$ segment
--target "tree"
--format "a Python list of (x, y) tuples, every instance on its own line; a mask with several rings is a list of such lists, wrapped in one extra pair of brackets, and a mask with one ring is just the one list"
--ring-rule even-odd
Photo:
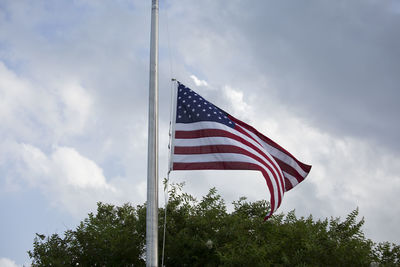
[[(295, 211), (273, 215), (267, 222), (261, 221), (270, 205), (265, 201), (248, 202), (244, 197), (233, 203), (233, 212), (229, 213), (223, 200), (214, 187), (199, 201), (192, 196), (182, 191), (183, 184), (173, 184), (169, 193), (169, 200), (167, 208), (167, 224), (164, 265), (169, 266), (335, 266), (370, 266), (372, 262), (385, 266), (399, 266), (400, 247), (394, 244), (384, 243), (375, 244), (364, 236), (362, 229), (365, 219), (357, 220), (358, 209), (354, 210), (342, 222), (339, 217), (322, 220), (314, 220), (312, 216), (296, 218)], [(38, 233), (34, 240), (33, 250), (28, 252), (32, 260), (32, 266), (76, 266), (144, 266), (145, 238), (145, 205), (132, 206), (128, 204), (119, 207), (98, 202), (97, 213), (88, 215), (75, 230), (67, 230), (62, 237), (56, 234), (47, 237)], [(162, 237), (164, 220), (164, 208), (159, 209), (159, 236)], [(159, 251), (162, 252), (162, 238), (159, 238)]]
[(388, 242), (382, 242), (377, 245), (374, 249), (376, 262), (378, 262), (383, 266), (399, 266), (400, 264), (400, 246), (397, 245), (392, 243), (392, 244)]
[(33, 246), (33, 250), (28, 252), (29, 255), (32, 260), (32, 266), (74, 266), (78, 265), (89, 266), (144, 266), (145, 223), (145, 207), (140, 205), (135, 208), (130, 205), (126, 204), (121, 207), (117, 207), (109, 204), (98, 203), (97, 215), (90, 213), (87, 218), (82, 221), (76, 230), (70, 230), (66, 231), (63, 238), (56, 233), (46, 238), (44, 235), (37, 235), (34, 240)]

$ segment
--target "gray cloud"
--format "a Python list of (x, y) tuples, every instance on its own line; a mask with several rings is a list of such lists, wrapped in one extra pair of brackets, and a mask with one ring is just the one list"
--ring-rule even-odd
[[(308, 1), (294, 2), (258, 1), (254, 2), (205, 0), (201, 1), (163, 1), (160, 13), (160, 179), (166, 171), (171, 74), (220, 107), (251, 124), (287, 148), (301, 159), (314, 165), (310, 175), (304, 183), (286, 195), (280, 211), (295, 209), (301, 215), (313, 214), (317, 217), (344, 216), (358, 205), (367, 220), (366, 229), (375, 240), (389, 240), (398, 242), (397, 225), (399, 221), (397, 208), (388, 209), (385, 203), (397, 203), (399, 186), (398, 122), (399, 46), (398, 34), (400, 9), (396, 1)], [(55, 2), (37, 1), (33, 4), (11, 1), (0, 3), (0, 138), (0, 196), (20, 196), (42, 203), (59, 203), (50, 207), (46, 216), (70, 217), (71, 205), (74, 213), (83, 214), (98, 201), (143, 203), (146, 193), (147, 107), (150, 3), (126, 0), (107, 3), (92, 1)], [(172, 181), (186, 181), (189, 192), (201, 197), (211, 186), (216, 186), (228, 203), (245, 194), (250, 200), (269, 199), (265, 181), (256, 172), (178, 172), (170, 174)], [(68, 188), (64, 192), (59, 187), (73, 177), (55, 167), (60, 161), (54, 158), (60, 148), (67, 148), (66, 158), (72, 158), (83, 164), (77, 174), (94, 173), (90, 179), (117, 190), (91, 188), (87, 190)], [(8, 197), (1, 211), (8, 215), (5, 223), (12, 224), (13, 207), (18, 207)], [(30, 174), (29, 162), (42, 162), (43, 168), (53, 170), (47, 175), (41, 171)], [(22, 144), (41, 155), (42, 161), (18, 152)], [(71, 198), (80, 192), (86, 200), (85, 208), (80, 209)], [(55, 219), (46, 228), (49, 234), (60, 228)], [(22, 242), (31, 244), (32, 234)], [(381, 229), (382, 222), (388, 223), (386, 229)], [(36, 218), (36, 225), (41, 225), (40, 218)]]
[[(268, 102), (268, 98), (273, 98), (281, 105), (306, 117), (308, 121), (317, 127), (323, 128), (331, 132), (364, 138), (397, 150), (400, 148), (396, 139), (400, 132), (397, 116), (400, 110), (397, 104), (400, 98), (398, 91), (400, 63), (400, 38), (397, 33), (400, 22), (399, 13), (394, 9), (395, 1), (316, 1), (284, 2), (264, 1), (256, 3), (237, 2), (228, 5), (218, 1), (204, 1), (194, 4), (193, 11), (187, 6), (176, 7), (176, 24), (185, 19), (185, 25), (176, 26), (174, 34), (178, 37), (178, 50), (182, 51), (184, 60), (202, 70), (204, 76), (215, 82), (228, 81)], [(249, 80), (259, 81), (259, 85), (249, 87)], [(188, 9), (191, 15), (179, 14)], [(200, 53), (203, 58), (196, 58)]]

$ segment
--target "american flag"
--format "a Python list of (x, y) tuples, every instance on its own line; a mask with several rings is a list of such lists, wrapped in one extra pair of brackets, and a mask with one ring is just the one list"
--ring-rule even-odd
[(305, 179), (312, 167), (303, 163), (298, 160), (286, 150), (270, 139), (259, 132), (251, 126), (237, 119), (211, 103), (189, 88), (178, 82), (175, 122), (173, 124), (172, 142), (170, 162), (170, 170), (256, 170), (261, 172), (265, 179), (271, 196), (270, 201), (271, 209), (266, 216), (265, 220), (269, 218), (280, 206), (285, 192), (290, 190)]

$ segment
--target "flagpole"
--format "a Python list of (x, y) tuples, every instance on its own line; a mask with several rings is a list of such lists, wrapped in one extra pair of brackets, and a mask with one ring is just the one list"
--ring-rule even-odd
[(147, 200), (146, 223), (146, 266), (151, 267), (158, 267), (158, 13), (159, 9), (158, 0), (152, 0), (151, 24), (150, 51), (150, 67), (149, 90), (149, 113), (148, 136), (148, 154), (147, 187)]

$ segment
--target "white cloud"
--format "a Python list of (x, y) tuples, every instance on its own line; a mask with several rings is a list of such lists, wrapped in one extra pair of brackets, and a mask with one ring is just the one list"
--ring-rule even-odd
[(191, 75), (190, 77), (194, 82), (196, 86), (208, 86), (208, 84), (205, 80), (201, 80), (196, 77), (195, 75)]
[(93, 101), (93, 97), (89, 94), (87, 90), (74, 81), (68, 80), (59, 80), (54, 84), (51, 82), (30, 80), (25, 78), (19, 77), (16, 73), (9, 69), (0, 61), (0, 93), (2, 97), (0, 99), (0, 129), (3, 129), (2, 134), (12, 138), (32, 142), (43, 142), (44, 139), (49, 143), (57, 143), (60, 138), (82, 134), (91, 115)]
[[(274, 123), (275, 128), (268, 127), (268, 120), (257, 116), (255, 120), (255, 125), (261, 125), (258, 129), (276, 141), (303, 162), (313, 166), (309, 175), (305, 181), (291, 191), (286, 194), (281, 207), (281, 211), (296, 209), (300, 215), (306, 216), (311, 213), (316, 217), (346, 216), (352, 210), (359, 206), (361, 216), (365, 216), (366, 220), (365, 228), (367, 236), (373, 240), (399, 242), (400, 231), (396, 225), (400, 223), (399, 218), (393, 214), (400, 214), (400, 206), (387, 203), (396, 203), (400, 189), (400, 158), (397, 154), (382, 148), (377, 147), (370, 143), (353, 137), (336, 136), (313, 127), (291, 113), (281, 112), (275, 116), (280, 119)], [(383, 230), (380, 226), (384, 222), (386, 226)]]
[[(308, 180), (285, 196), (281, 210), (296, 208), (303, 215), (342, 216), (357, 206), (367, 218), (367, 226), (381, 240), (395, 238), (400, 212), (396, 205), (386, 205), (398, 202), (399, 180), (399, 166), (397, 132), (398, 61), (394, 55), (398, 53), (397, 21), (398, 5), (393, 1), (385, 3), (359, 1), (351, 2), (322, 2), (290, 9), (284, 2), (261, 2), (254, 6), (238, 1), (216, 14), (224, 4), (220, 1), (203, 1), (191, 2), (173, 1), (168, 5), (170, 32), (176, 68), (175, 76), (202, 89), (207, 99), (253, 126), (282, 145), (304, 162), (314, 165)], [(121, 1), (111, 4), (89, 1), (78, 2), (58, 1), (48, 5), (44, 0), (32, 5), (8, 0), (0, 14), (0, 190), (18, 193), (30, 186), (45, 195), (51, 204), (82, 218), (88, 210), (93, 211), (95, 201), (144, 203), (146, 194), (146, 165), (148, 46), (149, 4), (142, 1)], [(183, 173), (185, 180), (192, 183), (192, 190), (201, 195), (211, 186), (217, 186), (228, 201), (245, 194), (251, 199), (265, 199), (268, 194), (264, 179), (254, 172), (222, 172), (210, 171)], [(160, 171), (166, 168), (167, 107), (169, 102), (168, 87), (166, 56), (160, 55), (160, 100), (160, 125)], [(393, 151), (384, 151), (367, 142), (378, 138)], [(166, 51), (167, 38), (160, 23), (160, 52)], [(285, 21), (277, 10), (296, 11)], [(204, 81), (191, 73), (200, 73)], [(123, 25), (130, 25), (128, 35)], [(265, 10), (262, 5), (274, 6)]]
[(86, 125), (86, 123), (90, 115), (91, 109), (93, 102), (92, 98), (87, 91), (78, 84), (74, 83), (71, 83), (67, 85), (61, 85), (60, 94), (62, 102), (64, 106), (62, 117), (63, 117), (65, 121), (63, 121), (64, 125), (65, 132), (71, 134), (77, 134), (82, 133)]
[(20, 266), (16, 264), (13, 260), (6, 258), (0, 258), (0, 266), (3, 267), (18, 267)]
[(106, 180), (101, 169), (92, 161), (84, 157), (78, 153), (75, 149), (67, 147), (57, 147), (57, 148), (51, 157), (51, 160), (54, 165), (54, 167), (61, 177), (61, 179), (65, 180), (68, 185), (80, 188), (99, 188), (110, 189), (115, 190), (107, 184)]
[[(286, 194), (281, 207), (278, 212), (296, 209), (299, 215), (306, 216), (313, 214), (315, 218), (345, 216), (355, 208), (359, 206), (361, 216), (367, 217), (365, 226), (367, 237), (379, 241), (388, 240), (394, 242), (399, 242), (400, 231), (395, 230), (400, 218), (392, 214), (400, 214), (400, 206), (387, 205), (383, 203), (396, 203), (397, 193), (400, 189), (400, 159), (397, 154), (375, 146), (365, 140), (347, 136), (338, 136), (314, 127), (306, 122), (303, 118), (292, 112), (273, 103), (269, 103), (265, 107), (256, 104), (258, 100), (248, 93), (246, 100), (242, 91), (227, 85), (222, 87), (223, 96), (228, 102), (229, 109), (226, 110), (239, 119), (243, 120), (281, 145), (303, 162), (313, 165), (311, 172), (307, 179), (297, 187)], [(249, 196), (250, 200), (269, 198), (268, 190), (261, 175), (253, 172), (243, 171), (238, 172), (205, 171), (197, 172), (172, 173), (173, 180), (188, 181), (188, 189), (196, 195), (201, 197), (200, 188), (216, 186), (227, 201), (234, 201), (241, 195)], [(378, 229), (383, 220), (388, 227), (379, 231), (370, 229)], [(255, 112), (255, 107), (261, 108), (259, 112)]]
[(109, 184), (104, 176), (101, 168), (93, 161), (83, 156), (73, 148), (69, 147), (54, 147), (50, 156), (48, 156), (38, 148), (28, 144), (20, 144), (18, 146), (21, 163), (20, 177), (28, 181), (31, 186), (39, 188), (51, 200), (52, 204), (66, 209), (75, 215), (81, 215), (86, 213), (89, 208), (93, 208), (96, 202), (104, 199), (109, 201), (117, 191), (115, 187)]
[(244, 92), (237, 89), (235, 89), (228, 85), (227, 85), (223, 87), (224, 97), (230, 101), (231, 106), (233, 110), (232, 115), (240, 115), (238, 114), (244, 115), (242, 114), (251, 115), (248, 113), (252, 113), (251, 109), (250, 111), (250, 107), (244, 100), (243, 93)]
[[(46, 107), (46, 99), (40, 99), (38, 91), (40, 92), (40, 88), (34, 90), (28, 81), (20, 78), (6, 67), (1, 61), (0, 64), (0, 92), (1, 96), (0, 101), (0, 120), (1, 124), (0, 127), (5, 129), (5, 132), (14, 136), (22, 136), (27, 137), (35, 134), (30, 127), (33, 123), (28, 120), (27, 116), (34, 116)], [(50, 113), (47, 112), (37, 118), (40, 121)]]

